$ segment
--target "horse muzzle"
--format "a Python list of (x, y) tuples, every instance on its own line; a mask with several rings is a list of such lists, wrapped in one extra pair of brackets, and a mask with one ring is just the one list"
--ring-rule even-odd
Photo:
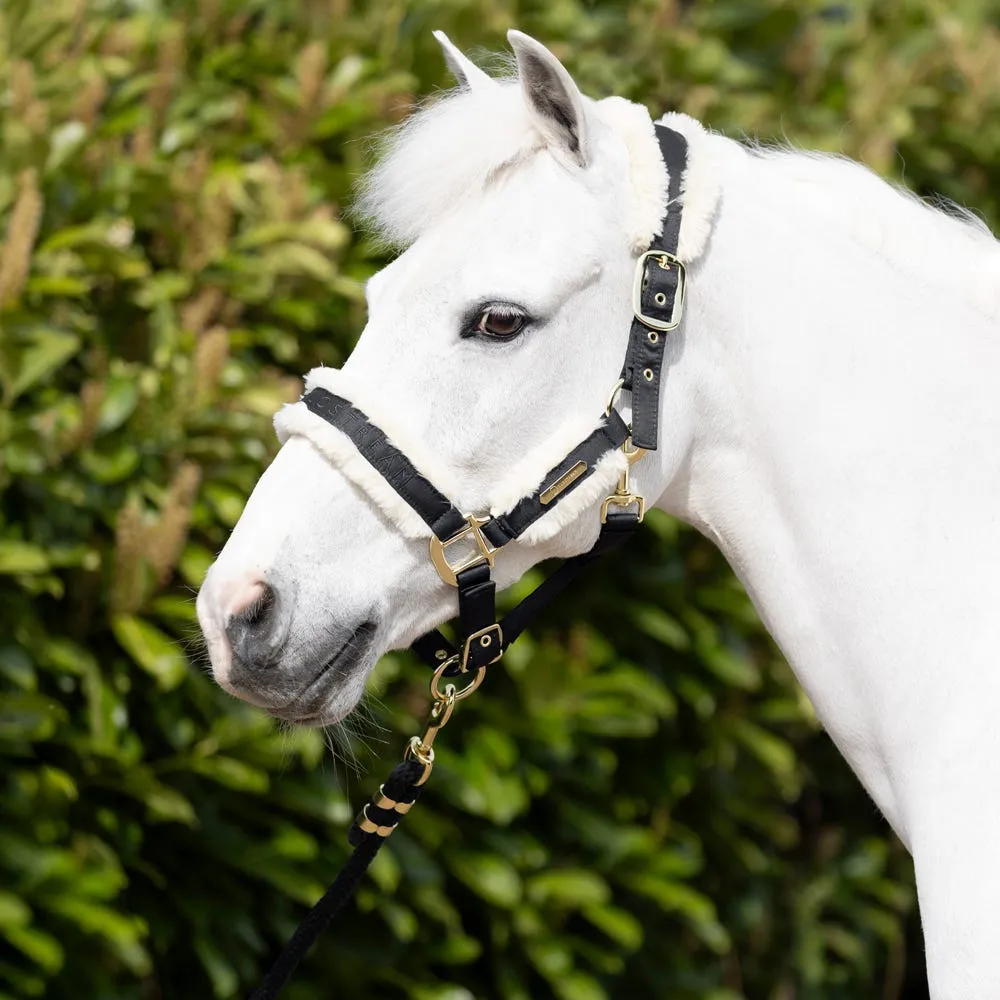
[(294, 584), (269, 583), (251, 572), (230, 579), (210, 572), (198, 596), (197, 609), (216, 681), (230, 693), (287, 721), (315, 725), (327, 725), (346, 715), (354, 703), (341, 707), (336, 694), (367, 664), (373, 649), (378, 624), (369, 615), (354, 623), (325, 623), (314, 629), (293, 629), (296, 589)]

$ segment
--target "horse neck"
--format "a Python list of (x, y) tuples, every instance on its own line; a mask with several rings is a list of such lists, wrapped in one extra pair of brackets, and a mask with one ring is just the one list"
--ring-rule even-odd
[[(946, 778), (934, 769), (935, 754), (973, 753), (989, 735), (976, 727), (981, 700), (1000, 693), (992, 652), (1000, 638), (995, 610), (1000, 541), (993, 501), (1000, 492), (1000, 464), (994, 442), (1000, 437), (1000, 339), (996, 321), (942, 291), (931, 266), (920, 276), (863, 247), (849, 225), (836, 226), (774, 178), (773, 164), (729, 143), (718, 158), (724, 174), (722, 203), (705, 256), (692, 271), (683, 337), (671, 344), (662, 425), (677, 435), (658, 454), (670, 481), (658, 505), (690, 522), (719, 544), (802, 683), (826, 727), (903, 840), (910, 841), (928, 799)], [(951, 774), (948, 797), (964, 790)], [(885, 189), (887, 203), (900, 197)]]

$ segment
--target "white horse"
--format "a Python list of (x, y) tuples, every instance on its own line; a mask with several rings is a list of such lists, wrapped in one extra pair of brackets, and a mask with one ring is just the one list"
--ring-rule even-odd
[[(763, 151), (711, 134), (685, 115), (662, 119), (690, 144), (679, 251), (689, 277), (686, 316), (666, 345), (659, 448), (633, 466), (632, 481), (652, 503), (696, 526), (725, 553), (839, 747), (914, 859), (934, 1000), (996, 1000), (1000, 995), (1000, 743), (994, 712), (1000, 701), (1000, 244), (975, 220), (934, 211), (844, 159), (787, 151)], [(317, 369), (308, 378), (355, 401), (438, 488), (468, 512), (503, 511), (527, 492), (594, 424), (621, 366), (631, 315), (630, 291), (636, 256), (653, 237), (664, 208), (666, 176), (646, 109), (619, 99), (589, 101), (550, 51), (523, 34), (510, 32), (518, 79), (495, 82), (439, 37), (461, 89), (410, 119), (368, 181), (363, 207), (384, 235), (406, 251), (368, 283), (370, 319), (344, 370)], [(286, 443), (261, 480), (200, 593), (198, 608), (217, 680), (228, 690), (285, 718), (323, 725), (354, 708), (377, 658), (455, 614), (454, 597), (427, 560), (426, 529), (333, 427), (317, 428), (297, 403), (277, 418)], [(605, 474), (572, 495), (497, 556), (496, 579), (505, 587), (542, 559), (584, 552), (596, 540)]]

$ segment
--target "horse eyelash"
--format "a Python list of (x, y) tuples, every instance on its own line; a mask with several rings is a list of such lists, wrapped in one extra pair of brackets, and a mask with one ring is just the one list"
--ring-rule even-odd
[[(467, 312), (462, 322), (460, 335), (462, 339), (471, 339), (475, 338), (487, 340), (499, 344), (511, 343), (523, 335), (529, 325), (535, 322), (533, 317), (523, 306), (507, 301), (494, 301), (483, 302), (472, 308)], [(519, 330), (507, 338), (485, 335), (479, 328), (480, 319), (487, 310), (491, 310), (499, 316), (515, 315), (523, 318), (523, 324)]]

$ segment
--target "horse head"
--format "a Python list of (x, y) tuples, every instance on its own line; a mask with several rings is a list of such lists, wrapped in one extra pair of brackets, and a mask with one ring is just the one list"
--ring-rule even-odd
[[(360, 207), (387, 242), (404, 251), (367, 283), (369, 320), (343, 369), (316, 369), (306, 380), (348, 399), (369, 417), (428, 480), (465, 512), (503, 512), (535, 488), (548, 470), (594, 427), (621, 368), (632, 312), (630, 295), (636, 258), (655, 233), (666, 198), (666, 175), (646, 109), (619, 99), (587, 100), (557, 58), (533, 38), (511, 31), (518, 74), (509, 80), (492, 80), (438, 35), (460, 88), (403, 124), (363, 188)], [(427, 530), (337, 430), (322, 424), (299, 402), (279, 414), (275, 423), (285, 444), (258, 484), (199, 595), (198, 610), (216, 678), (227, 690), (288, 720), (329, 725), (352, 710), (377, 659), (455, 614), (455, 595), (428, 560)], [(564, 503), (554, 508), (496, 559), (495, 581), (506, 587), (544, 558), (575, 555), (590, 548), (598, 534), (600, 501), (622, 470), (609, 460)], [(658, 467), (647, 486), (656, 496), (666, 474)]]

